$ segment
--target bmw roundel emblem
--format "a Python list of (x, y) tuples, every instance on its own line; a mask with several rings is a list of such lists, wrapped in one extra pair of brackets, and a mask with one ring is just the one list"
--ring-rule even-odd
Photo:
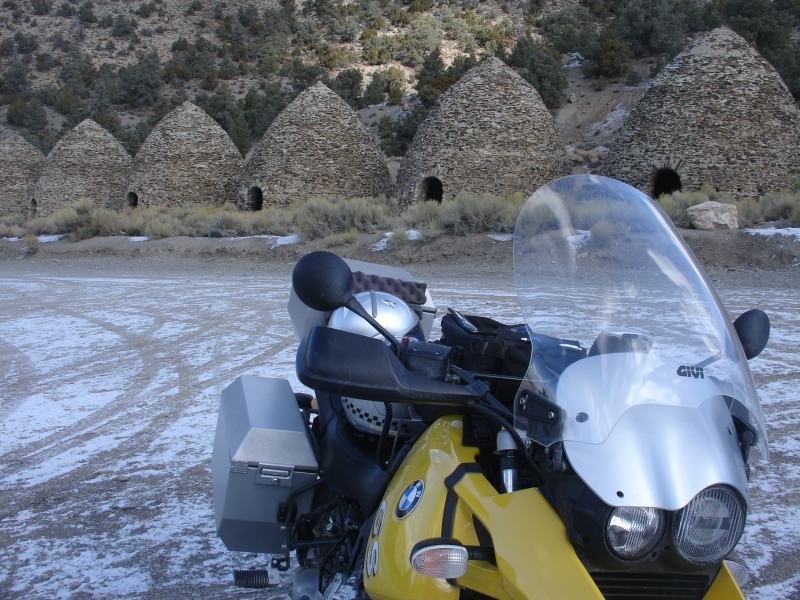
[(405, 488), (398, 501), (395, 513), (396, 519), (402, 519), (409, 515), (417, 506), (424, 492), (424, 482), (421, 480), (416, 480)]

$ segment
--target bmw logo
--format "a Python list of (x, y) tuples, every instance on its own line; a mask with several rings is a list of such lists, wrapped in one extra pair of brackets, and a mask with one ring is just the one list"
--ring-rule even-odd
[(409, 515), (417, 506), (424, 492), (424, 482), (421, 480), (416, 480), (405, 488), (399, 499), (395, 512), (396, 519), (402, 519)]

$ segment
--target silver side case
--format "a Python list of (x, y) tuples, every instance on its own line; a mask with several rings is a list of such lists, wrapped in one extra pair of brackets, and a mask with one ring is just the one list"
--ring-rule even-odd
[[(292, 389), (286, 380), (242, 375), (223, 391), (216, 432), (212, 463), (212, 471), (215, 519), (218, 536), (229, 550), (278, 554), (287, 552), (285, 529), (278, 516), (281, 505), (289, 501), (292, 495), (316, 482), (319, 468)], [(313, 493), (310, 489), (296, 496), (295, 501), (300, 514), (309, 510)]]

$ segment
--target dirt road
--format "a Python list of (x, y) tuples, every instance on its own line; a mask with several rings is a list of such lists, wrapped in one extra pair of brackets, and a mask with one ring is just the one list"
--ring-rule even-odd
[[(0, 525), (0, 597), (48, 598), (141, 597), (256, 597), (230, 586), (232, 566), (263, 566), (261, 557), (227, 552), (214, 535), (210, 475), (210, 457), (219, 395), (223, 387), (242, 373), (286, 377), (296, 386), (293, 357), (296, 344), (286, 311), (290, 266), (209, 262), (141, 263), (107, 260), (46, 263), (7, 261), (0, 266)], [(773, 274), (767, 285), (754, 273), (744, 276), (724, 273), (718, 285), (733, 314), (755, 305), (767, 309), (774, 322), (770, 349), (752, 363), (770, 427), (773, 464), (755, 469), (752, 510), (739, 555), (753, 575), (749, 598), (800, 597), (797, 550), (800, 545), (800, 457), (797, 430), (800, 415), (800, 296), (796, 285), (781, 286)], [(446, 269), (428, 264), (423, 271), (441, 308), (451, 305), (511, 322), (519, 319), (507, 278), (467, 276), (465, 269)], [(285, 595), (279, 586), (269, 595)]]

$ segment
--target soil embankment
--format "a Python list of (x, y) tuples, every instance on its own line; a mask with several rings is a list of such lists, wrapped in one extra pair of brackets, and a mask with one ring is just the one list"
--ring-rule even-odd
[[(179, 261), (183, 259), (210, 262), (252, 261), (258, 263), (291, 263), (310, 250), (324, 248), (321, 242), (306, 242), (275, 246), (272, 239), (260, 237), (240, 238), (198, 238), (178, 237), (140, 242), (134, 242), (125, 237), (103, 237), (76, 242), (62, 241), (41, 244), (35, 255), (26, 256), (24, 243), (0, 240), (0, 261), (20, 259), (35, 261), (69, 261), (81, 259), (102, 261), (113, 257), (146, 263)], [(345, 257), (375, 262), (395, 264), (433, 264), (468, 266), (473, 265), (479, 270), (487, 265), (494, 269), (512, 266), (512, 242), (494, 240), (485, 234), (445, 235), (388, 245), (384, 251), (376, 252), (372, 248), (383, 236), (377, 233), (361, 235), (354, 244), (326, 248)], [(742, 231), (708, 231), (680, 230), (686, 242), (704, 266), (713, 269), (764, 269), (769, 270), (800, 269), (800, 239), (777, 235), (769, 237), (749, 234)]]

